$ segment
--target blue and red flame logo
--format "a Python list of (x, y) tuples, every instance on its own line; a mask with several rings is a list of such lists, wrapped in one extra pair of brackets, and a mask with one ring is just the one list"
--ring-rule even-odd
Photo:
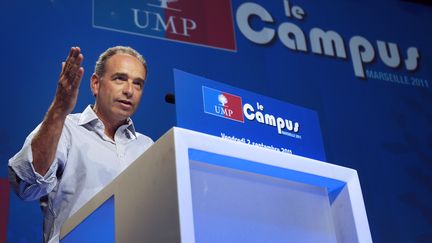
[(225, 92), (204, 86), (202, 88), (203, 92), (204, 106), (204, 112), (210, 114), (221, 117), (233, 120), (240, 122), (244, 122), (244, 118), (242, 110), (243, 105), (242, 104), (242, 97), (238, 96)]

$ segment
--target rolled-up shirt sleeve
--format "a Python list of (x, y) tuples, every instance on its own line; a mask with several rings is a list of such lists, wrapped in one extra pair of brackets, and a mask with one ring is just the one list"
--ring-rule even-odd
[(24, 200), (36, 200), (52, 191), (55, 187), (59, 178), (57, 178), (64, 166), (67, 155), (67, 140), (63, 130), (63, 132), (59, 141), (55, 158), (46, 174), (43, 176), (36, 172), (33, 165), (33, 159), (31, 143), (33, 138), (39, 129), (40, 124), (26, 139), (21, 150), (9, 160), (9, 180), (12, 186), (19, 197)]

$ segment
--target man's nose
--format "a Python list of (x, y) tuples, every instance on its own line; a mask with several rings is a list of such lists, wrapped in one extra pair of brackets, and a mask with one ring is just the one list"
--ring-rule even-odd
[(128, 97), (132, 97), (133, 95), (133, 84), (130, 82), (125, 82), (124, 86), (123, 87), (123, 94), (124, 94)]

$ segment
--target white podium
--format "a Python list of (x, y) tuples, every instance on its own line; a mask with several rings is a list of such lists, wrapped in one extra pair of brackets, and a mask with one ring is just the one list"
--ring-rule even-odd
[(358, 177), (355, 170), (310, 159), (228, 140), (180, 128), (172, 128), (130, 166), (86, 204), (63, 225), (61, 232), (62, 242), (180, 242), (184, 243), (203, 242), (303, 242), (372, 242)]

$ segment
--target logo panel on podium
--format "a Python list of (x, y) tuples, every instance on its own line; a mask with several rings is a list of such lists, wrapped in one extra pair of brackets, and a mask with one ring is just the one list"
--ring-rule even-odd
[(223, 138), (281, 152), (290, 153), (323, 161), (326, 160), (317, 113), (315, 111), (250, 92), (178, 70), (174, 70), (176, 101), (177, 126), (209, 134)]

